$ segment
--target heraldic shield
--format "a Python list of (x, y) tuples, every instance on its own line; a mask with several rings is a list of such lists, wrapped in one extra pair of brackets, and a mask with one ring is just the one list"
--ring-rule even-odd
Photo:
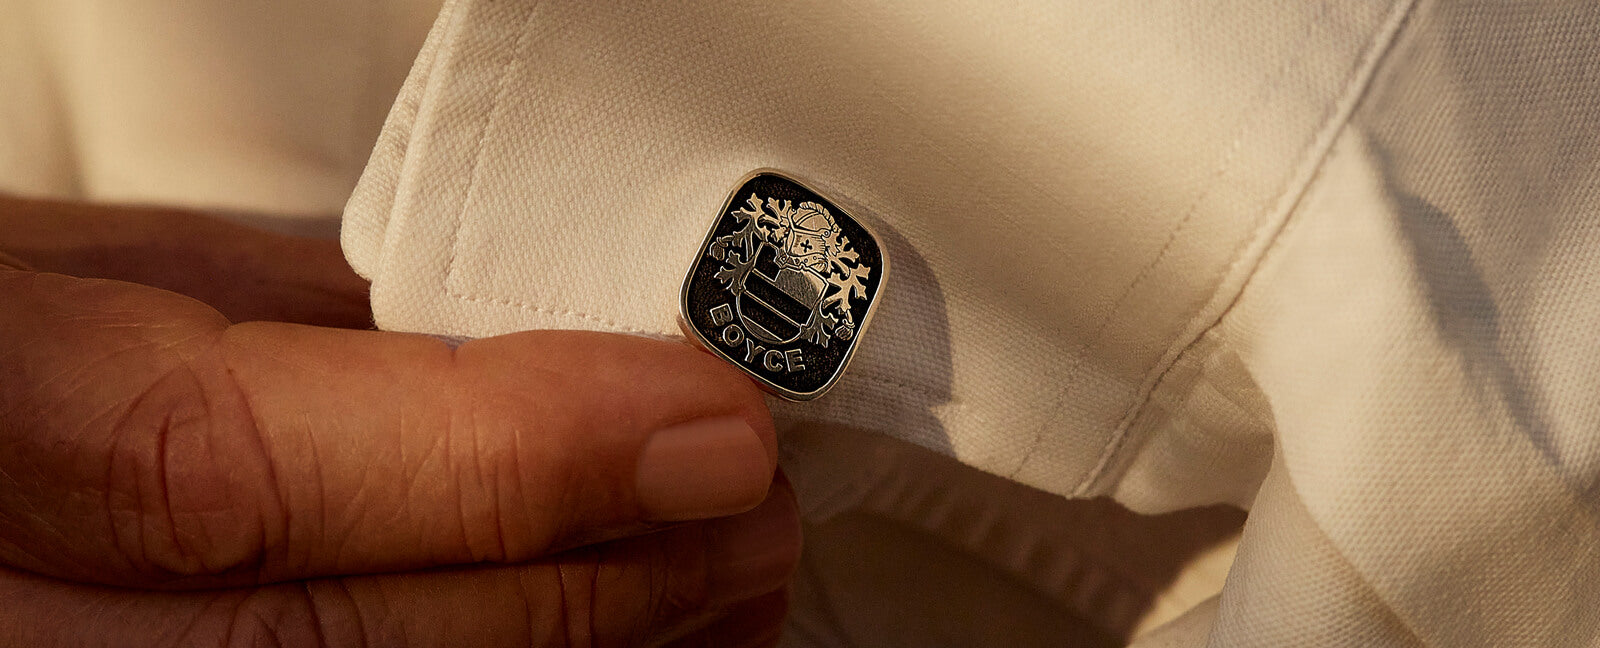
[(808, 400), (821, 395), (841, 376), (871, 316), (886, 275), (888, 261), (876, 239), (863, 225), (808, 187), (774, 172), (761, 170), (744, 179), (727, 200), (697, 254), (683, 286), (681, 304), (684, 329), (697, 343), (744, 370), (772, 393), (793, 400)]

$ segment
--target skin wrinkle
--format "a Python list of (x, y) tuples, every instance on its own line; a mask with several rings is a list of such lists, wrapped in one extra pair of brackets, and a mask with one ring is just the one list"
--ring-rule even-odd
[(473, 553), (472, 543), (468, 533), (465, 507), (462, 500), (461, 476), (455, 449), (457, 432), (460, 426), (456, 412), (452, 412), (442, 434), (444, 450), (443, 456), (446, 484), (454, 484), (455, 490), (451, 499), (456, 502), (453, 513), (456, 519), (457, 527), (455, 531), (458, 538), (460, 551), (470, 560)]
[[(530, 591), (527, 571), (515, 577), (518, 595), (524, 600), (523, 611), (523, 644), (527, 646), (537, 646), (535, 638), (539, 635), (531, 605), (528, 602)], [(560, 569), (555, 569), (556, 575), (559, 583)], [(562, 626), (564, 631), (564, 624), (556, 624)]]
[[(356, 516), (351, 517), (350, 521), (345, 528), (337, 531), (330, 529), (324, 524), (322, 535), (325, 543), (331, 543), (332, 552), (331, 557), (332, 564), (336, 568), (342, 568), (345, 563), (346, 551), (353, 535), (351, 529), (359, 526), (366, 521), (368, 514), (364, 511)], [(366, 492), (367, 480), (363, 478), (360, 487), (350, 500), (358, 503)], [(312, 560), (312, 549), (307, 546), (304, 561), (308, 566)]]
[[(692, 554), (700, 558), (688, 575), (684, 573), (682, 562), (673, 559), (678, 557), (660, 545), (649, 547), (650, 559), (643, 564), (650, 587), (648, 600), (639, 611), (641, 623), (636, 623), (631, 627), (661, 635), (663, 630), (672, 629), (673, 640), (681, 639), (691, 629), (686, 620), (698, 623), (709, 619), (712, 587), (712, 571), (710, 567), (717, 559), (712, 553), (717, 532), (715, 525), (700, 525)], [(643, 636), (632, 637), (632, 642), (643, 641)], [(678, 627), (673, 628), (667, 624), (676, 620)], [(683, 574), (679, 579), (674, 574)]]
[[(726, 543), (713, 542), (714, 537), (727, 533), (726, 529), (713, 525), (700, 526), (699, 551), (700, 563), (693, 572), (692, 588), (674, 587), (664, 584), (661, 604), (667, 609), (680, 611), (697, 610), (707, 605), (710, 601), (715, 585), (715, 577), (712, 566), (728, 558), (713, 554), (714, 548)], [(671, 571), (663, 569), (662, 580), (669, 583), (673, 580)]]
[[(482, 539), (475, 539), (475, 531), (481, 531), (480, 525), (473, 523), (480, 517), (469, 509), (469, 498), (481, 491), (483, 484), (483, 469), (481, 453), (477, 450), (478, 436), (476, 417), (468, 410), (462, 415), (467, 421), (462, 425), (465, 438), (464, 448), (454, 450), (467, 453), (465, 457), (453, 455), (453, 470), (450, 476), (455, 486), (455, 506), (462, 529), (463, 547), (467, 560), (474, 562), (484, 562), (492, 560), (491, 551)], [(499, 526), (496, 519), (492, 525)]]
[[(664, 611), (672, 608), (672, 592), (671, 565), (669, 560), (659, 559), (647, 564), (650, 587), (646, 610), (646, 618), (660, 620), (664, 615)], [(707, 565), (712, 558), (709, 554), (712, 544), (709, 536), (716, 532), (709, 526), (702, 526), (699, 548), (702, 554), (702, 566)], [(697, 573), (701, 582), (701, 592), (708, 592), (710, 584), (710, 569), (700, 569)]]
[[(251, 605), (247, 608), (253, 622), (247, 626), (250, 630), (250, 634), (235, 641), (231, 635), (226, 642), (231, 646), (248, 646), (255, 648), (265, 642), (276, 648), (285, 648), (281, 635), (282, 630), (278, 624), (279, 619), (270, 620), (264, 617), (260, 605)], [(320, 647), (327, 645), (319, 641), (316, 645)]]
[(309, 618), (308, 626), (312, 629), (318, 646), (330, 646), (324, 631), (325, 623), (316, 597), (311, 590), (312, 583), (308, 581), (299, 581), (297, 584), (296, 593), (302, 600)]
[[(416, 465), (415, 470), (405, 476), (404, 485), (404, 492), (401, 501), (414, 501), (415, 493), (421, 483), (421, 477), (428, 472), (429, 465), (440, 462), (448, 463), (448, 426), (443, 434), (434, 436)], [(403, 432), (413, 434), (425, 428), (421, 427), (402, 426)], [(408, 447), (403, 438), (398, 441), (401, 446), (402, 457)], [(365, 481), (363, 481), (363, 492), (365, 492)]]
[(283, 633), (286, 629), (278, 624), (282, 619), (283, 613), (277, 614), (278, 618), (268, 620), (266, 606), (275, 602), (275, 598), (281, 598), (276, 590), (257, 590), (246, 597), (241, 607), (240, 619), (243, 619), (243, 634), (230, 634), (223, 643), (230, 648), (248, 646), (255, 648), (266, 645), (283, 648)]
[[(554, 544), (555, 538), (566, 535), (583, 526), (576, 513), (586, 506), (580, 494), (586, 485), (581, 472), (580, 462), (574, 461), (569, 457), (554, 459), (548, 456), (542, 456), (533, 462), (535, 465), (552, 466), (556, 467), (555, 484), (554, 489), (561, 494), (559, 504), (555, 510), (556, 515), (552, 516), (542, 539), (545, 545)], [(565, 454), (568, 450), (563, 447), (556, 450)], [(546, 420), (543, 416), (535, 420)]]
[(113, 555), (126, 561), (126, 567), (131, 570), (134, 563), (127, 547), (125, 547), (116, 521), (112, 498), (113, 490), (115, 461), (117, 456), (117, 438), (113, 436), (111, 446), (108, 451), (103, 477), (103, 486), (101, 490), (102, 510), (106, 516), (106, 522)]
[(110, 590), (91, 590), (90, 598), (82, 603), (78, 611), (85, 617), (95, 616), (106, 617), (119, 617), (124, 615), (129, 609), (134, 607), (134, 601), (128, 597), (118, 596)]
[[(23, 484), (12, 476), (3, 463), (0, 463), (0, 479), (6, 483), (6, 492), (16, 492), (20, 490)], [(31, 501), (23, 500), (22, 504), (29, 507), (30, 509), (35, 508)], [(1, 537), (0, 541), (5, 541)]]
[[(124, 528), (118, 521), (118, 511), (113, 502), (113, 495), (119, 490), (115, 476), (118, 458), (125, 456), (122, 447), (132, 426), (130, 419), (141, 407), (163, 376), (140, 390), (128, 403), (120, 417), (109, 426), (111, 443), (108, 449), (103, 494), (103, 510), (107, 517), (107, 528), (111, 530), (110, 536), (114, 552), (126, 561), (130, 571), (136, 571), (141, 561), (137, 559), (123, 546)], [(135, 466), (131, 492), (135, 503), (142, 501)], [(146, 554), (142, 532), (133, 534), (140, 539), (140, 555)], [(136, 517), (142, 518), (142, 513), (134, 511)]]
[(188, 645), (196, 645), (198, 626), (203, 620), (215, 618), (216, 613), (226, 608), (221, 618), (228, 620), (221, 636), (225, 639), (234, 635), (234, 629), (239, 617), (240, 611), (247, 598), (235, 592), (220, 592), (188, 619), (184, 627), (180, 629), (171, 645), (177, 646)]
[[(75, 372), (73, 367), (56, 374), (56, 378), (70, 374), (77, 376), (100, 366), (110, 363), (116, 358), (131, 352), (147, 352), (151, 355), (160, 355), (160, 352), (169, 352), (179, 342), (171, 342), (171, 344), (158, 344), (148, 339), (114, 351), (88, 362)], [(182, 368), (174, 368), (153, 381), (145, 389), (141, 389), (131, 401), (120, 407), (122, 414), (114, 421), (110, 421), (107, 429), (122, 430), (129, 426), (128, 417), (139, 409), (149, 395), (151, 390), (157, 389), (158, 384), (165, 379), (169, 378)], [(39, 410), (51, 410), (51, 408), (66, 408), (74, 399), (71, 395), (84, 387), (90, 386), (91, 381), (83, 381), (82, 385), (73, 387), (57, 398), (51, 398), (51, 405), (44, 405)], [(109, 528), (117, 528), (114, 515), (114, 507), (110, 506), (110, 495), (113, 491), (108, 488), (102, 491)], [(93, 414), (86, 423), (110, 416), (119, 409), (117, 405), (113, 405), (100, 413)], [(123, 552), (115, 532), (112, 536), (112, 543), (117, 549), (118, 554), (133, 565), (130, 554)], [(64, 442), (75, 442), (82, 435), (88, 434), (88, 430), (85, 425), (80, 431), (80, 435), (63, 438)], [(113, 482), (109, 472), (115, 468), (110, 465), (107, 469), (106, 486)], [(166, 419), (162, 426), (170, 426), (170, 419)], [(162, 450), (166, 446), (158, 445), (158, 450)], [(164, 437), (157, 436), (158, 443)], [(114, 442), (114, 451), (117, 446)]]
[[(23, 546), (0, 538), (0, 547), (3, 547), (8, 554), (17, 555), (24, 559), (22, 562), (30, 562), (41, 566), (49, 563), (44, 559)], [(15, 564), (8, 564), (1, 568), (7, 567), (44, 576), (40, 571)], [(85, 562), (78, 560), (77, 556), (72, 556), (73, 563), (79, 566), (88, 566)]]
[(597, 645), (600, 629), (596, 624), (598, 593), (600, 589), (600, 576), (607, 563), (606, 558), (607, 546), (599, 545), (593, 549), (594, 561), (591, 568), (587, 570), (588, 581), (587, 586), (588, 601), (585, 609), (585, 617), (587, 624), (587, 634), (584, 643), (581, 648), (592, 648)]
[[(557, 570), (561, 618), (559, 623), (565, 632), (565, 645), (569, 648), (593, 648), (596, 628), (592, 617), (594, 613), (594, 591), (597, 581), (603, 547), (599, 545), (573, 552), (573, 560), (563, 562)], [(588, 591), (579, 591), (582, 586), (587, 586)]]
[[(270, 626), (263, 626), (263, 633), (256, 635), (270, 641), (273, 648), (283, 648), (283, 644), (276, 629)], [(251, 641), (252, 648), (261, 642), (257, 641)], [(319, 642), (317, 646), (326, 646), (323, 643)]]
[[(558, 565), (554, 572), (558, 606), (555, 626), (552, 630), (559, 629), (561, 635), (559, 645), (571, 648), (573, 639), (571, 628), (571, 614), (566, 593), (567, 587), (566, 583), (568, 570), (576, 568), (573, 561), (567, 561)], [(526, 578), (518, 578), (519, 589), (523, 590), (524, 602), (526, 606)]]
[[(222, 628), (222, 646), (226, 646), (234, 636), (234, 629), (238, 626), (238, 622), (245, 606), (245, 597), (234, 597), (227, 612), (227, 626)], [(210, 606), (206, 606), (206, 610), (199, 614), (195, 614), (195, 620), (189, 623), (191, 628), (206, 616), (206, 611), (210, 610)], [(194, 633), (191, 629), (183, 634), (179, 638), (193, 637)], [(189, 642), (172, 642), (176, 645), (189, 645), (195, 641), (190, 639)], [(220, 603), (222, 597), (218, 597)]]
[[(268, 521), (273, 518), (278, 524), (278, 538), (287, 537), (290, 523), (289, 512), (280, 505), (270, 512), (259, 503), (259, 495), (254, 495), (246, 510), (254, 513), (256, 534), (253, 547), (244, 550), (239, 558), (222, 557), (220, 563), (211, 568), (217, 575), (249, 569), (253, 571), (257, 582), (263, 581), (264, 567), (274, 555), (281, 559), (286, 550), (283, 546), (273, 544), (269, 539), (270, 531), (275, 527)], [(226, 465), (224, 454), (218, 452), (215, 442), (217, 438), (213, 433), (198, 436), (205, 444), (205, 455), (208, 459), (208, 465), (218, 467)], [(196, 532), (204, 536), (208, 547), (215, 547), (217, 543), (211, 532), (211, 527), (203, 523), (196, 525)], [(240, 502), (231, 502), (224, 506), (223, 513), (228, 516), (250, 517), (239, 512)], [(213, 509), (187, 512), (197, 517), (204, 513), (214, 513)], [(228, 532), (224, 531), (222, 545), (231, 545)], [(218, 428), (214, 423), (203, 428), (206, 432), (215, 432)], [(199, 560), (205, 560), (209, 552), (198, 552)], [(209, 414), (209, 404), (205, 421), (217, 421)], [(261, 489), (247, 489), (247, 493), (259, 493)], [(230, 469), (230, 476), (235, 472)]]
[[(443, 414), (446, 423), (440, 433), (433, 436), (415, 465), (415, 469), (404, 476), (404, 492), (400, 502), (415, 501), (417, 488), (427, 488), (422, 482), (422, 477), (430, 473), (430, 466), (442, 463), (443, 475), (453, 479), (455, 459), (452, 447), (457, 426), (455, 412), (448, 411)], [(429, 428), (426, 423), (429, 418), (426, 413), (419, 417), (420, 421), (407, 422), (408, 407), (400, 407), (397, 414), (400, 433), (396, 441), (403, 471), (412, 463), (406, 459), (411, 445), (406, 442), (420, 434), (426, 435)], [(466, 532), (467, 526), (460, 497), (459, 482), (455, 492), (458, 545), (469, 558), (472, 554), (471, 545)], [(445, 366), (440, 382), (447, 387), (456, 384), (454, 379), (458, 365), (455, 349), (439, 343), (445, 350), (444, 360)], [(369, 480), (364, 474), (359, 493), (367, 493)], [(439, 557), (439, 549), (430, 547), (436, 557), (450, 558), (449, 554)], [(364, 512), (361, 516), (364, 521), (369, 516)]]
[[(312, 434), (313, 424), (308, 413), (301, 417), (302, 429), (310, 449), (309, 470), (316, 477), (311, 481), (315, 492), (313, 498), (315, 502), (315, 528), (306, 534), (315, 536), (318, 541), (314, 546), (326, 546), (329, 534), (327, 510), (328, 504), (323, 485), (326, 480), (319, 449)], [(296, 567), (302, 571), (311, 567), (312, 557), (311, 543), (307, 543)], [(286, 536), (292, 539), (295, 535), (293, 508), (284, 507)], [(286, 562), (292, 561), (293, 557), (286, 555)], [(337, 557), (339, 553), (335, 553), (335, 565), (338, 565)], [(295, 543), (291, 542), (287, 545), (292, 547)]]
[[(139, 502), (143, 502), (143, 496), (137, 461), (133, 461), (126, 467), (132, 474), (128, 483), (131, 488), (123, 489), (131, 496), (134, 503), (135, 528), (127, 530), (126, 525), (118, 523), (110, 495), (118, 490), (114, 476), (118, 458), (128, 455), (123, 449), (126, 441), (126, 435), (114, 433), (112, 438), (111, 459), (108, 463), (107, 488), (107, 510), (112, 524), (113, 536), (120, 555), (124, 556), (136, 572), (139, 564), (148, 564), (148, 550), (145, 543), (145, 535), (138, 527), (143, 514), (137, 510)], [(122, 546), (121, 540), (126, 535), (130, 535), (137, 543), (138, 554), (134, 554), (127, 548)]]
[[(168, 468), (169, 458), (168, 447), (174, 424), (174, 412), (170, 409), (165, 412), (162, 422), (154, 431), (155, 438), (156, 454), (154, 465), (156, 484), (161, 503), (165, 524), (165, 529), (175, 554), (177, 564), (188, 565), (195, 558), (187, 548), (178, 529), (178, 525), (174, 515), (174, 503), (171, 495), (173, 487), (169, 477), (170, 472)], [(141, 519), (148, 519), (149, 511), (141, 511)], [(148, 532), (148, 524), (140, 526)]]
[[(279, 537), (287, 542), (291, 529), (288, 508), (283, 490), (285, 486), (279, 476), (277, 468), (264, 435), (264, 428), (247, 391), (239, 385), (235, 367), (231, 366), (227, 353), (218, 353), (214, 356), (220, 364), (223, 378), (217, 387), (229, 392), (242, 411), (236, 413), (235, 419), (244, 421), (244, 429), (236, 430), (247, 440), (253, 442), (253, 449), (266, 471), (265, 477), (273, 497), (271, 504), (282, 525)], [(258, 522), (258, 546), (255, 552), (257, 580), (263, 582), (265, 559), (271, 547), (269, 513), (258, 506), (256, 506)], [(226, 343), (233, 328), (228, 328), (219, 333), (211, 348), (215, 351), (221, 349)], [(212, 400), (207, 392), (207, 401)]]
[(143, 398), (142, 393), (131, 402), (116, 401), (108, 403), (104, 408), (85, 417), (82, 421), (83, 425), (76, 427), (75, 434), (67, 435), (59, 431), (52, 435), (57, 445), (75, 445), (79, 443), (86, 437), (90, 437), (97, 430), (116, 429), (117, 426), (126, 424), (126, 420), (136, 403)]
[[(161, 508), (159, 512), (139, 510), (139, 518), (146, 523), (139, 525), (144, 534), (151, 534), (152, 528), (147, 522), (153, 517), (166, 525), (155, 531), (155, 538), (166, 537), (165, 543), (155, 543), (156, 547), (170, 547), (173, 556), (160, 558), (146, 555), (146, 561), (174, 576), (215, 575), (228, 571), (229, 566), (211, 563), (204, 551), (195, 550), (186, 539), (178, 520), (179, 514), (172, 494), (184, 486), (174, 481), (171, 476), (174, 472), (169, 447), (174, 434), (190, 434), (188, 430), (195, 430), (196, 438), (208, 436), (214, 429), (210, 419), (203, 413), (180, 418), (180, 406), (172, 406), (163, 410), (161, 423), (152, 430), (154, 447), (154, 461), (149, 467), (154, 479), (153, 483)], [(157, 383), (157, 388), (166, 382), (165, 378)], [(176, 369), (169, 376), (178, 375)], [(199, 422), (199, 428), (192, 426)]]
[[(510, 508), (520, 517), (527, 511), (529, 499), (526, 494), (531, 490), (526, 482), (528, 472), (524, 471), (525, 465), (523, 460), (524, 456), (523, 435), (521, 429), (513, 429), (511, 436), (512, 447), (508, 457), (510, 487), (508, 497), (514, 496), (515, 500), (514, 505)], [(502, 538), (502, 548), (506, 548), (504, 540)]]
[(70, 375), (75, 378), (88, 375), (88, 379), (79, 382), (76, 386), (67, 388), (55, 398), (49, 399), (37, 407), (38, 417), (43, 418), (56, 408), (72, 409), (71, 397), (80, 389), (96, 384), (98, 380), (94, 372), (101, 371), (101, 365), (108, 364), (113, 360), (129, 354), (149, 351), (144, 345), (135, 345), (110, 352), (83, 365), (67, 367), (44, 379), (33, 382), (34, 388), (41, 393), (53, 384)]
[(515, 580), (514, 594), (521, 605), (517, 607), (522, 619), (520, 626), (524, 633), (519, 643), (529, 646), (539, 645), (534, 642), (535, 617), (534, 613), (535, 599), (528, 587), (524, 576), (518, 576)]
[[(567, 457), (557, 459), (549, 455), (573, 450), (565, 447), (534, 446), (545, 453), (530, 463), (548, 468), (544, 475), (524, 474), (519, 468), (528, 458), (525, 453), (530, 452), (522, 443), (524, 434), (533, 437), (544, 436), (539, 427), (541, 422), (552, 420), (555, 412), (547, 411), (544, 403), (536, 400), (524, 405), (533, 407), (533, 412), (515, 418), (526, 423), (512, 432), (516, 473), (519, 483), (518, 492), (541, 491), (560, 493), (561, 501), (553, 508), (546, 507), (543, 514), (553, 518), (533, 530), (538, 534), (530, 545), (546, 549), (557, 548), (559, 539), (575, 537), (578, 530), (588, 526), (578, 513), (590, 509), (589, 501), (595, 481), (586, 479), (584, 470), (595, 468)], [(576, 378), (571, 372), (531, 364), (524, 373), (544, 375), (543, 381), (558, 384), (570, 382)], [(606, 427), (610, 429), (640, 429), (641, 425), (634, 412), (625, 408), (621, 411), (606, 411), (610, 417), (625, 417)], [(453, 362), (459, 362), (464, 349), (478, 347), (471, 342), (451, 349)], [(634, 501), (632, 497), (617, 495), (611, 501)], [(586, 421), (588, 427), (601, 428), (592, 421)], [(539, 480), (531, 489), (526, 480)], [(520, 555), (508, 546), (509, 556)], [(630, 515), (640, 516), (643, 512), (635, 509)], [(476, 400), (484, 400), (481, 393)], [(552, 469), (560, 474), (549, 474)], [(470, 402), (475, 399), (461, 399)]]
[(469, 414), (475, 473), (470, 476), (475, 478), (477, 489), (487, 506), (484, 512), (488, 517), (485, 531), (491, 534), (492, 546), (485, 546), (473, 552), (477, 559), (503, 563), (508, 561), (506, 530), (507, 519), (502, 513), (499, 482), (496, 457), (491, 456), (483, 444), (483, 431), (476, 414)]
[[(116, 469), (118, 457), (132, 457), (132, 488), (122, 487), (125, 492), (131, 490), (136, 504), (142, 500), (141, 473), (137, 453), (126, 452), (124, 442), (130, 434), (135, 434), (130, 419), (134, 414), (141, 411), (146, 401), (162, 382), (174, 375), (181, 368), (173, 368), (147, 383), (135, 393), (122, 409), (122, 414), (109, 424), (110, 438), (104, 479), (103, 500), (108, 527), (114, 530), (111, 536), (112, 544), (118, 555), (129, 561), (129, 568), (138, 562), (122, 543), (112, 495), (117, 489)], [(103, 374), (105, 365), (117, 366), (114, 360), (131, 353), (142, 353), (160, 357), (165, 350), (170, 355), (171, 345), (161, 346), (148, 338), (126, 345), (86, 362), (68, 367), (42, 382), (41, 386), (52, 384), (67, 375), (82, 376), (98, 370)], [(73, 395), (79, 390), (95, 382), (86, 380), (79, 385), (67, 389), (37, 407), (41, 417), (53, 409), (73, 409)], [(90, 432), (86, 426), (78, 429), (78, 434), (61, 440), (72, 445)], [(107, 416), (118, 408), (113, 407), (89, 417), (91, 421)], [(137, 534), (140, 538), (140, 555), (148, 555), (142, 532)], [(170, 426), (170, 417), (163, 417), (161, 429)], [(159, 452), (162, 430), (157, 429), (157, 439)], [(143, 520), (143, 513), (136, 513), (138, 519)]]
[[(495, 560), (505, 563), (509, 558), (507, 539), (509, 534), (507, 530), (508, 518), (505, 514), (502, 500), (501, 471), (495, 468), (499, 461), (491, 459), (486, 474), (483, 455), (487, 453), (481, 447), (478, 451), (479, 459), (480, 482), (484, 483), (488, 489), (487, 497), (491, 505), (490, 513), (497, 552)], [(513, 431), (512, 437), (517, 436)], [(475, 436), (477, 430), (475, 425)]]
[[(197, 550), (184, 533), (178, 519), (190, 515), (179, 511), (175, 494), (190, 486), (177, 481), (179, 459), (169, 451), (175, 434), (208, 444), (216, 434), (231, 435), (245, 432), (222, 424), (216, 400), (190, 365), (182, 364), (169, 370), (138, 393), (112, 427), (104, 502), (114, 550), (128, 562), (131, 571), (143, 571), (137, 566), (143, 565), (166, 578), (217, 576), (254, 566), (260, 581), (260, 568), (269, 549), (267, 512), (254, 506), (260, 532), (257, 544), (251, 548), (242, 548), (238, 558), (216, 552), (212, 537), (203, 537), (210, 549)], [(200, 399), (198, 405), (185, 400), (165, 408), (158, 425), (151, 429), (137, 429), (133, 418), (141, 413), (154, 395), (161, 395), (174, 382), (193, 383), (199, 389), (172, 392)], [(134, 505), (134, 529), (120, 522), (114, 496), (118, 491), (131, 493)], [(152, 477), (153, 495), (159, 499), (160, 511), (143, 510), (146, 495), (144, 481)], [(197, 511), (195, 515), (218, 513), (229, 516), (242, 513), (232, 501), (219, 510)], [(130, 534), (139, 539), (136, 555), (121, 539)], [(206, 452), (210, 462), (201, 467), (220, 468), (213, 451)], [(144, 441), (151, 442), (153, 456), (145, 458)], [(150, 540), (164, 537), (166, 541), (152, 544)], [(185, 409), (200, 409), (184, 416)], [(158, 518), (164, 526), (151, 524)], [(123, 473), (131, 473), (125, 478), (118, 478)]]
[[(366, 616), (351, 594), (343, 577), (337, 577), (325, 581), (344, 607), (349, 610), (348, 617), (355, 623), (357, 630), (358, 642), (355, 648), (366, 648), (372, 644), (372, 638), (369, 631)], [(326, 598), (325, 594), (322, 598)]]
[[(163, 343), (147, 335), (136, 342), (131, 342), (121, 348), (112, 350), (99, 357), (77, 366), (64, 368), (61, 372), (43, 380), (35, 382), (35, 388), (40, 390), (70, 374), (75, 378), (98, 369), (129, 353), (146, 353), (154, 357), (176, 355), (175, 350), (203, 336), (201, 331), (190, 335), (176, 338)], [(95, 328), (103, 330), (129, 329), (142, 330), (139, 326), (125, 322), (131, 318), (136, 318), (141, 314), (131, 310), (119, 316), (100, 314), (96, 317), (84, 315), (66, 317), (67, 321), (83, 320), (93, 324)], [(38, 416), (42, 417), (54, 408), (71, 406), (71, 396), (84, 387), (99, 384), (97, 380), (84, 380), (79, 384), (66, 390), (47, 404), (41, 404), (38, 408)], [(166, 333), (165, 328), (150, 329), (152, 333)], [(49, 341), (40, 336), (33, 343), (44, 343)], [(25, 347), (26, 345), (11, 344), (13, 348)]]

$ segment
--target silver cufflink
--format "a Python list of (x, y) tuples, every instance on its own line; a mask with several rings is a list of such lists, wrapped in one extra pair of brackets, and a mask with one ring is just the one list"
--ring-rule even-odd
[(766, 389), (788, 400), (809, 401), (825, 393), (842, 375), (870, 320), (888, 270), (888, 259), (879, 243), (866, 227), (810, 188), (772, 171), (762, 170), (745, 177), (722, 206), (690, 268), (681, 291), (681, 325), (703, 347), (745, 371)]

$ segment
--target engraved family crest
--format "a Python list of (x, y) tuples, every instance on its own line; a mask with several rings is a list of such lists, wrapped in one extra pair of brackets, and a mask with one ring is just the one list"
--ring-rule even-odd
[(734, 233), (714, 239), (706, 255), (725, 264), (714, 277), (737, 298), (737, 310), (751, 332), (771, 342), (784, 343), (799, 338), (826, 348), (833, 337), (848, 341), (854, 337), (856, 321), (849, 304), (867, 298), (865, 281), (871, 277), (872, 268), (863, 264), (827, 207), (811, 202), (795, 203), (750, 193), (744, 205), (729, 214), (740, 224)]
[(778, 394), (797, 400), (814, 397), (833, 384), (848, 360), (871, 313), (887, 264), (875, 238), (860, 224), (809, 188), (774, 173), (763, 172), (746, 179), (732, 194), (707, 237), (684, 285), (683, 304), (685, 326), (707, 348), (740, 366)]

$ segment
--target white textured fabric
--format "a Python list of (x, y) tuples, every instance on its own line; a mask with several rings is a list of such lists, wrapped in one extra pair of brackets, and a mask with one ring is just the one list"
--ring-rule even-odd
[[(747, 5), (463, 1), (446, 10), (348, 214), (345, 243), (356, 269), (372, 278), (375, 316), (382, 327), (478, 337), (533, 327), (581, 327), (675, 336), (676, 288), (712, 216), (740, 175), (769, 166), (796, 174), (880, 226), (896, 270), (870, 334), (831, 399), (782, 411), (790, 417), (879, 429), (953, 455), (974, 466), (1055, 492), (1090, 494), (1115, 443), (1173, 357), (1221, 311), (1268, 236), (1287, 210), (1285, 192), (1315, 161), (1315, 143), (1363, 80), (1397, 13), (1386, 3), (1223, 7), (1174, 2), (1146, 12), (1025, 4), (1000, 8), (819, 2)], [(1246, 504), (1254, 487), (1249, 483), (1222, 496)]]
[[(1595, 645), (1600, 597), (1594, 480), (1600, 475), (1600, 300), (1600, 190), (1594, 142), (1600, 140), (1600, 12), (1593, 5), (1408, 2), (1007, 4), (789, 2), (780, 4), (459, 0), (438, 24), (346, 217), (345, 244), (354, 265), (374, 281), (374, 310), (382, 327), (478, 337), (526, 328), (591, 328), (672, 337), (676, 287), (707, 222), (735, 180), (753, 167), (782, 168), (816, 185), (882, 231), (897, 271), (852, 371), (825, 400), (776, 410), (794, 428), (867, 430), (909, 440), (991, 473), (1064, 495), (1108, 494), (1147, 512), (1225, 501), (1254, 507), (1224, 592), (1144, 640), (1147, 646)], [(788, 451), (814, 515), (839, 464), (807, 464)], [(822, 644), (839, 639), (819, 630), (790, 640)]]

